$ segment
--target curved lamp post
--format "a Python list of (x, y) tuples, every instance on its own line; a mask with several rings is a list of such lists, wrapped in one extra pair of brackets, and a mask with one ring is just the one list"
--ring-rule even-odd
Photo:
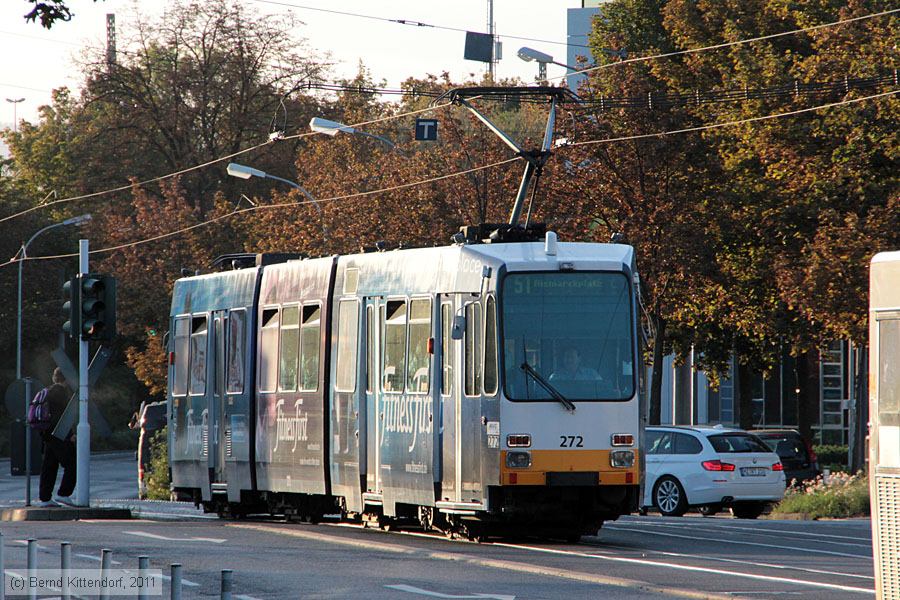
[(322, 133), (330, 136), (334, 136), (339, 132), (343, 132), (376, 139), (387, 145), (390, 149), (395, 150), (402, 155), (406, 155), (396, 144), (386, 137), (375, 134), (368, 133), (341, 123), (317, 117), (313, 117), (310, 121), (310, 128), (313, 132)]
[(533, 61), (538, 62), (539, 70), (538, 79), (542, 82), (547, 81), (547, 73), (546, 64), (553, 64), (563, 67), (576, 73), (579, 69), (563, 63), (554, 60), (552, 56), (534, 49), (527, 47), (522, 47), (517, 51), (517, 56), (524, 61), (529, 62)]
[(315, 206), (319, 213), (323, 235), (323, 245), (326, 252), (328, 243), (327, 230), (322, 209), (318, 202), (307, 190), (297, 183), (290, 180), (269, 174), (264, 171), (240, 164), (236, 163), (230, 163), (226, 166), (228, 175), (242, 179), (249, 179), (253, 177), (267, 178), (282, 182), (299, 191)]
[[(81, 225), (91, 219), (91, 214), (85, 214), (49, 225), (39, 230), (28, 239), (20, 248), (14, 259), (18, 257), (17, 323), (16, 362), (16, 379), (20, 380), (22, 376), (21, 364), (22, 346), (22, 285), (23, 267), (27, 254), (28, 247), (38, 236), (51, 229), (69, 225)], [(25, 428), (25, 450), (26, 494), (25, 502), (27, 507), (31, 505), (31, 429), (26, 423)], [(23, 402), (26, 406), (30, 400), (26, 391)], [(27, 407), (25, 411), (27, 418)], [(30, 387), (26, 385), (26, 390)]]
[(91, 214), (86, 214), (68, 219), (61, 222), (49, 225), (39, 230), (34, 234), (21, 246), (19, 251), (16, 256), (19, 262), (18, 269), (17, 322), (17, 343), (16, 366), (16, 378), (21, 379), (21, 335), (22, 313), (22, 279), (23, 267), (27, 254), (27, 247), (39, 236), (49, 230), (60, 227), (70, 225), (81, 225), (91, 220)]

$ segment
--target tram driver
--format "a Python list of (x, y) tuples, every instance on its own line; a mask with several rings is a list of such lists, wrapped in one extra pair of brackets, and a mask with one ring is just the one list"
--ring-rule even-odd
[(600, 379), (599, 373), (593, 368), (582, 366), (580, 353), (578, 349), (574, 347), (567, 347), (562, 354), (562, 360), (558, 362), (557, 368), (549, 377), (549, 381), (554, 382), (583, 381), (595, 381)]

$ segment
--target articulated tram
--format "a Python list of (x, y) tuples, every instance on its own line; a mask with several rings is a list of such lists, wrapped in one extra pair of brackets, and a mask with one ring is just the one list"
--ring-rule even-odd
[(307, 259), (259, 254), (250, 266), (178, 279), (174, 287), (168, 348), (169, 450), (173, 493), (224, 516), (259, 512), (314, 519), (333, 512), (382, 524), (410, 522), (475, 538), (490, 532), (525, 532), (574, 538), (637, 508), (642, 480), (642, 400), (639, 392), (638, 285), (633, 249), (628, 245), (560, 242), (549, 232), (531, 241), (464, 240), (447, 247), (396, 250)]

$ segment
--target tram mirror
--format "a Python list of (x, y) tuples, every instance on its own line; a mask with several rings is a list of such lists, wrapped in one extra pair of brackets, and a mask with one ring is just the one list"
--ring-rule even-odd
[(455, 340), (459, 340), (463, 339), (463, 335), (466, 327), (465, 316), (463, 315), (456, 315), (453, 319), (451, 334), (451, 339)]

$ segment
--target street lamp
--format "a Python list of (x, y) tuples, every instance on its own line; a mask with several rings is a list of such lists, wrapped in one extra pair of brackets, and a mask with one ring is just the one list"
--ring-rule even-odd
[(382, 136), (362, 131), (341, 123), (317, 117), (313, 117), (310, 121), (310, 128), (313, 132), (322, 133), (330, 136), (334, 136), (339, 132), (343, 132), (377, 139), (385, 144), (390, 148), (405, 156), (405, 153), (396, 146), (396, 144), (387, 138)]
[(13, 104), (14, 114), (14, 133), (17, 133), (17, 105), (25, 100), (24, 96), (23, 98), (14, 99), (6, 98), (6, 101)]
[(572, 71), (578, 71), (579, 69), (563, 63), (554, 60), (552, 56), (534, 49), (527, 47), (522, 47), (517, 51), (517, 56), (524, 61), (529, 62), (534, 61), (538, 62), (539, 70), (538, 79), (542, 82), (546, 82), (547, 78), (547, 65), (548, 63), (560, 66)]
[[(14, 259), (18, 256), (18, 282), (17, 305), (17, 333), (16, 356), (16, 380), (22, 379), (21, 365), (22, 343), (22, 286), (23, 266), (26, 259), (28, 246), (39, 236), (46, 231), (59, 227), (70, 225), (80, 226), (91, 219), (91, 214), (85, 214), (49, 225), (39, 230), (28, 239), (22, 246)], [(31, 471), (31, 462), (30, 458), (31, 450), (31, 435), (30, 427), (25, 423), (25, 438), (26, 458), (25, 462), (26, 482), (26, 506), (31, 506), (31, 485), (30, 481)], [(24, 403), (30, 400), (25, 393)], [(27, 408), (25, 416), (27, 419)]]
[(21, 246), (19, 251), (14, 259), (18, 257), (18, 278), (17, 325), (17, 344), (16, 367), (16, 378), (21, 379), (21, 335), (22, 313), (22, 282), (23, 266), (26, 259), (28, 246), (40, 235), (49, 230), (59, 227), (71, 225), (79, 226), (91, 220), (91, 214), (86, 214), (68, 219), (61, 222), (49, 225), (41, 229), (34, 234)]
[(242, 179), (249, 179), (252, 177), (267, 178), (282, 182), (298, 190), (315, 206), (319, 213), (323, 232), (323, 247), (327, 252), (327, 230), (323, 212), (319, 203), (307, 190), (300, 185), (290, 180), (269, 174), (264, 171), (240, 164), (236, 163), (229, 163), (226, 168), (228, 175)]

